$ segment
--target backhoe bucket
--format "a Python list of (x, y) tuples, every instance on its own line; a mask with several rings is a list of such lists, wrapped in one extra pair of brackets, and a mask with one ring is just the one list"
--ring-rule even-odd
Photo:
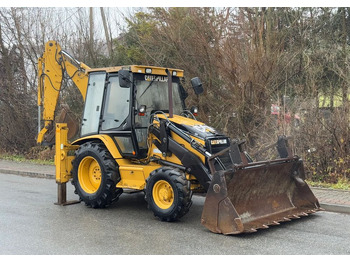
[[(76, 136), (79, 130), (78, 120), (77, 119), (74, 115), (70, 109), (68, 105), (61, 105), (61, 110), (58, 117), (56, 122), (59, 123), (67, 123), (68, 129), (68, 137), (67, 135), (68, 140), (70, 140), (75, 136)], [(54, 144), (55, 138), (55, 131), (56, 131), (53, 124), (48, 131), (45, 136), (45, 141), (49, 144)]]
[(279, 222), (289, 221), (324, 209), (321, 209), (318, 201), (308, 186), (304, 181), (304, 173), (303, 162), (297, 157), (291, 157), (272, 161), (256, 162), (238, 165), (234, 165), (232, 169), (216, 171), (213, 176), (213, 178), (207, 193), (202, 215), (202, 224), (214, 233), (231, 234), (238, 234), (246, 232), (255, 232), (259, 229), (267, 228), (271, 225), (279, 225)]

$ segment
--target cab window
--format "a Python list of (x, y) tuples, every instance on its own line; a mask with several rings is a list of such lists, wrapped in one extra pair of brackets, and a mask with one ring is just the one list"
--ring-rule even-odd
[(102, 126), (102, 130), (106, 130), (118, 128), (124, 124), (125, 124), (126, 120), (129, 115), (130, 101), (130, 88), (122, 88), (119, 84), (119, 80), (118, 76), (113, 76), (109, 78), (109, 83), (107, 87), (106, 94), (103, 116)]
[(101, 106), (102, 102), (105, 83), (106, 75), (105, 73), (92, 73), (89, 77), (89, 81), (86, 98), (82, 125), (81, 134), (83, 136), (89, 134), (98, 133), (99, 123), (101, 112)]

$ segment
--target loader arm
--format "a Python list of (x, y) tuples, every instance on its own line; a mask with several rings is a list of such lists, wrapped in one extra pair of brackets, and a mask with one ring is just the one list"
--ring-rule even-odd
[[(39, 132), (37, 140), (37, 143), (42, 144), (45, 140), (45, 134), (47, 134), (50, 129), (54, 128), (55, 112), (59, 96), (62, 86), (62, 82), (65, 74), (73, 81), (80, 92), (85, 102), (88, 78), (86, 71), (90, 68), (83, 63), (79, 62), (61, 48), (57, 42), (53, 41), (48, 41), (45, 46), (45, 51), (42, 56), (38, 60), (38, 106)], [(44, 126), (41, 130), (41, 120), (44, 120)]]

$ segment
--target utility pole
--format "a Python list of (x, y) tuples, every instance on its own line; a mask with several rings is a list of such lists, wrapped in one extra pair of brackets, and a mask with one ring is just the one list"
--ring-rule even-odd
[(107, 43), (108, 53), (111, 58), (112, 55), (112, 45), (111, 40), (109, 36), (107, 24), (106, 18), (103, 7), (100, 7), (101, 15), (104, 29), (105, 33), (106, 43)]
[(96, 61), (94, 51), (94, 22), (93, 11), (93, 7), (90, 7), (89, 10), (89, 17), (90, 31), (89, 46), (90, 56), (93, 62), (94, 66), (96, 66)]

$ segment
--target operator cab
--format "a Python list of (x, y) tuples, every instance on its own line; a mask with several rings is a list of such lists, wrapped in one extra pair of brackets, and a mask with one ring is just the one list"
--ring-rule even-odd
[[(168, 86), (168, 78), (165, 68), (137, 66), (131, 66), (126, 68), (116, 67), (111, 68), (95, 69), (89, 71), (89, 78), (82, 124), (81, 133), (81, 137), (97, 134), (109, 134), (114, 140), (123, 157), (141, 159), (147, 157), (148, 147), (148, 128), (151, 122), (151, 115), (158, 111), (169, 113)], [(173, 73), (172, 80), (172, 84), (173, 110), (174, 114), (181, 114), (185, 108), (184, 101), (187, 95), (180, 82), (180, 77), (184, 76), (182, 70), (170, 69)]]

